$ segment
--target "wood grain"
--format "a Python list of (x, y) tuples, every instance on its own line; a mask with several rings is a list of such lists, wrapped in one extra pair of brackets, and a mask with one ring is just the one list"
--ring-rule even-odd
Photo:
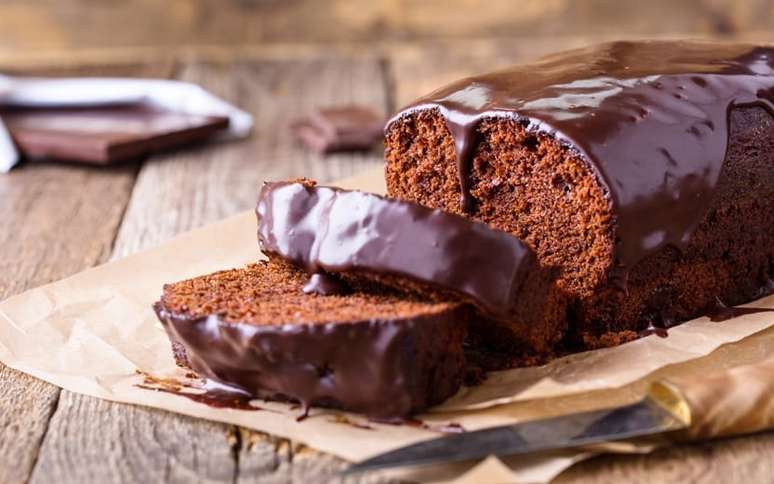
[[(161, 242), (177, 234), (252, 207), (262, 180), (306, 176), (325, 181), (350, 175), (379, 164), (381, 152), (320, 157), (303, 151), (289, 135), (288, 122), (322, 104), (360, 103), (385, 112), (387, 100), (382, 65), (378, 59), (360, 61), (336, 60), (301, 62), (284, 61), (225, 65), (193, 64), (180, 69), (179, 78), (198, 83), (251, 112), (256, 116), (256, 131), (250, 140), (206, 146), (194, 152), (185, 152), (151, 159), (142, 166), (111, 257), (120, 257)], [(52, 419), (33, 476), (33, 482), (144, 482), (199, 480), (209, 482), (253, 481), (270, 482), (304, 481), (323, 472), (330, 475), (344, 463), (332, 457), (293, 460), (292, 444), (285, 440), (238, 430), (231, 426), (195, 420), (96, 399), (63, 391), (61, 401)]]
[(65, 77), (85, 77), (89, 76), (106, 77), (159, 78), (169, 78), (174, 71), (175, 63), (173, 59), (159, 56), (151, 62), (143, 61), (139, 54), (126, 59), (113, 55), (108, 55), (75, 64), (70, 62), (65, 55), (55, 61), (50, 60), (43, 64), (28, 64), (23, 60), (29, 56), (17, 54), (13, 56), (9, 56), (6, 63), (2, 64), (2, 73), (7, 75), (20, 76)]
[(727, 35), (750, 30), (768, 31), (774, 19), (774, 2), (770, 0), (653, 0), (646, 2), (631, 0), (522, 0), (515, 4), (510, 0), (490, 0), (484, 4), (462, 0), (305, 0), (286, 1), (266, 0), (132, 0), (95, 2), (91, 0), (6, 0), (0, 4), (0, 44), (6, 50), (38, 50), (42, 49), (103, 46), (158, 46), (292, 42), (355, 42), (413, 40), (421, 39), (514, 36), (531, 39), (537, 36), (622, 34), (635, 38), (656, 34)]
[[(0, 216), (3, 221), (0, 237), (4, 257), (0, 258), (0, 297), (4, 298), (28, 288), (64, 277), (102, 262), (107, 258), (133, 184), (137, 166), (130, 165), (98, 171), (79, 167), (44, 164), (28, 164), (0, 178)], [(37, 455), (37, 450), (60, 392), (57, 388), (11, 369), (0, 366), (0, 478), (0, 482), (25, 482)]]
[[(341, 459), (325, 454), (316, 451), (297, 443), (265, 434), (244, 429), (240, 429), (241, 437), (238, 465), (239, 469), (237, 482), (241, 484), (256, 482), (335, 482), (336, 473), (344, 468), (348, 464)], [(362, 482), (356, 479), (348, 482)]]
[[(26, 289), (62, 278), (105, 261), (110, 255), (113, 241), (130, 196), (138, 166), (134, 164), (98, 169), (83, 166), (45, 163), (27, 163), (5, 175), (0, 176), (0, 243), (4, 257), (0, 258), (0, 300)], [(59, 389), (0, 364), (0, 478), (3, 483), (26, 482), (37, 457), (39, 446), (58, 400)], [(131, 65), (109, 67), (111, 71), (123, 76), (148, 75), (164, 76), (170, 72), (168, 66)], [(105, 72), (104, 66), (83, 66), (78, 72), (94, 74)], [(59, 70), (60, 75), (73, 75), (73, 71)]]
[(48, 426), (49, 420), (57, 404), (59, 393), (59, 388), (0, 364), (0, 483), (19, 483), (26, 482), (37, 457), (40, 444)]
[(660, 449), (648, 455), (602, 456), (577, 464), (556, 478), (555, 483), (582, 483), (609, 484), (625, 482), (634, 483), (695, 483), (699, 484), (722, 483), (757, 483), (772, 482), (774, 474), (774, 459), (771, 454), (774, 447), (774, 432), (686, 445), (681, 445)]
[(230, 426), (181, 416), (164, 411), (114, 403), (63, 391), (55, 414), (52, 420), (31, 479), (32, 483), (74, 483), (177, 482), (232, 482), (235, 476), (234, 446), (236, 439)]

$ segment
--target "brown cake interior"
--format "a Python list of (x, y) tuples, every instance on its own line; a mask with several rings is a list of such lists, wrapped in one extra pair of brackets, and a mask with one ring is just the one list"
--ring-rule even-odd
[[(553, 138), (529, 132), (515, 120), (485, 120), (481, 125), (472, 174), (472, 193), (478, 203), (472, 216), (502, 230), (510, 232), (527, 243), (539, 256), (543, 265), (561, 268), (561, 285), (576, 294), (591, 294), (604, 276), (612, 250), (610, 237), (612, 220), (608, 202), (583, 161)], [(437, 111), (427, 110), (405, 118), (388, 132), (386, 176), (389, 194), (462, 215), (470, 215), (462, 212), (454, 142), (447, 129), (445, 122)]]
[[(550, 271), (536, 271), (523, 281), (523, 287), (519, 289), (524, 295), (508, 320), (496, 320), (486, 316), (481, 311), (477, 311), (470, 328), (479, 343), (491, 349), (506, 350), (514, 354), (540, 354), (544, 356), (552, 351), (553, 345), (559, 341), (566, 331), (566, 323), (567, 299), (563, 292), (555, 287), (553, 275)], [(339, 274), (351, 287), (363, 287), (384, 286), (394, 288), (406, 297), (415, 297), (422, 301), (445, 303), (449, 301), (458, 301), (467, 303), (474, 307), (477, 301), (450, 290), (445, 290), (434, 285), (420, 282), (405, 277), (362, 271)]]
[[(551, 137), (527, 131), (518, 121), (502, 118), (484, 119), (479, 126), (472, 170), (472, 194), (477, 202), (470, 216), (522, 238), (536, 252), (542, 264), (561, 269), (560, 285), (574, 298), (572, 325), (578, 339), (591, 347), (618, 343), (632, 338), (650, 322), (666, 325), (699, 315), (717, 297), (732, 305), (752, 299), (772, 272), (771, 249), (774, 244), (774, 205), (770, 202), (774, 193), (774, 123), (766, 110), (756, 107), (734, 109), (730, 115), (729, 146), (715, 201), (683, 254), (671, 247), (643, 260), (629, 271), (626, 285), (612, 277), (615, 217), (602, 188), (580, 155)], [(389, 195), (462, 214), (454, 142), (439, 111), (430, 108), (402, 117), (387, 132), (386, 177)]]
[(458, 304), (442, 302), (428, 303), (398, 295), (386, 290), (326, 296), (303, 293), (300, 289), (307, 282), (308, 274), (278, 259), (270, 263), (249, 264), (246, 268), (222, 271), (200, 277), (166, 285), (161, 301), (168, 311), (186, 315), (194, 318), (217, 314), (225, 321), (261, 325), (278, 325), (286, 323), (302, 323), (319, 324), (332, 322), (343, 323), (368, 320), (408, 318), (420, 314), (438, 314), (454, 308)]

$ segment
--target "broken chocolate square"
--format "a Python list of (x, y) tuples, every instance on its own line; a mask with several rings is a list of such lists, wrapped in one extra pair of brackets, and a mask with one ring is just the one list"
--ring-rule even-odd
[(383, 130), (385, 119), (379, 114), (373, 110), (362, 106), (344, 106), (319, 109), (306, 118), (296, 121), (291, 125), (294, 135), (304, 146), (313, 151), (321, 154), (326, 153), (360, 151), (370, 150), (377, 142), (383, 139)]

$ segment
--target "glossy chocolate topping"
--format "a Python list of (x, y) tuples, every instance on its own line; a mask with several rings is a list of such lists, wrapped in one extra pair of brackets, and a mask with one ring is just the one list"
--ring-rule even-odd
[(308, 283), (301, 290), (307, 294), (315, 294), (323, 296), (348, 293), (349, 289), (345, 283), (325, 273), (315, 273), (310, 276)]
[(334, 273), (360, 271), (401, 276), (463, 294), (492, 316), (507, 319), (523, 295), (520, 290), (530, 272), (539, 270), (535, 256), (529, 248), (514, 236), (453, 214), (407, 202), (397, 201), (362, 192), (310, 186), (300, 183), (268, 183), (262, 189), (256, 210), (259, 221), (258, 235), (262, 250), (285, 258), (313, 273), (322, 270)]
[(728, 306), (720, 300), (716, 299), (715, 304), (708, 308), (707, 315), (710, 320), (714, 322), (723, 322), (738, 317), (750, 314), (754, 314), (766, 312), (774, 312), (774, 309), (769, 308), (749, 307), (742, 307)]
[(183, 314), (170, 313), (161, 303), (155, 303), (154, 308), (172, 341), (183, 344), (188, 365), (203, 377), (238, 387), (255, 396), (299, 401), (306, 407), (314, 405), (342, 408), (377, 417), (404, 417), (435, 404), (452, 395), (458, 388), (462, 378), (462, 341), (464, 337), (466, 312), (463, 306), (444, 312), (390, 320), (372, 320), (319, 324), (293, 324), (261, 325), (225, 322), (217, 315), (196, 318)]
[(419, 109), (439, 108), (455, 141), (463, 207), (467, 212), (475, 209), (470, 177), (478, 123), (487, 117), (508, 117), (517, 119), (536, 132), (547, 133), (574, 148), (584, 158), (607, 191), (617, 217), (617, 260), (627, 268), (666, 245), (683, 247), (701, 221), (712, 200), (726, 152), (729, 110), (737, 106), (760, 105), (774, 113), (774, 47), (711, 43), (654, 41), (650, 42), (613, 42), (553, 55), (533, 63), (490, 74), (463, 79), (422, 98), (396, 115), (390, 123)]

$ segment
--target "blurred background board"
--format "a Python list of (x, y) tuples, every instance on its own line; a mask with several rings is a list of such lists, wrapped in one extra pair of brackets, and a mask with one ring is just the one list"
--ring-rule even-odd
[[(0, 72), (36, 75), (95, 75), (173, 78), (197, 82), (256, 115), (255, 136), (243, 142), (212, 145), (103, 169), (52, 163), (27, 163), (0, 179), (0, 244), (6, 257), (0, 258), (0, 299), (165, 241), (174, 235), (252, 207), (261, 181), (306, 175), (325, 182), (379, 166), (382, 156), (379, 151), (323, 157), (306, 152), (293, 141), (287, 128), (290, 120), (320, 106), (357, 102), (387, 113), (452, 79), (539, 57), (545, 53), (617, 38), (707, 38), (774, 42), (774, 0), (585, 0), (424, 0), (0, 0)], [(231, 426), (71, 394), (0, 365), (0, 483), (51, 482), (316, 482), (345, 465), (343, 461), (289, 441)], [(647, 456), (604, 456), (579, 464), (560, 477), (560, 482), (765, 482), (774, 476), (774, 432), (666, 449)]]
[(495, 37), (512, 36), (530, 39), (539, 36), (598, 35), (619, 34), (625, 26), (627, 36), (643, 36), (678, 33), (684, 35), (733, 35), (740, 32), (768, 31), (774, 21), (774, 2), (767, 0), (660, 0), (638, 1), (603, 0), (490, 0), (481, 4), (470, 0), (204, 0), (5, 0), (0, 3), (0, 43), (4, 49), (42, 49), (135, 46), (164, 46), (186, 44), (214, 44), (389, 41), (440, 38)]

